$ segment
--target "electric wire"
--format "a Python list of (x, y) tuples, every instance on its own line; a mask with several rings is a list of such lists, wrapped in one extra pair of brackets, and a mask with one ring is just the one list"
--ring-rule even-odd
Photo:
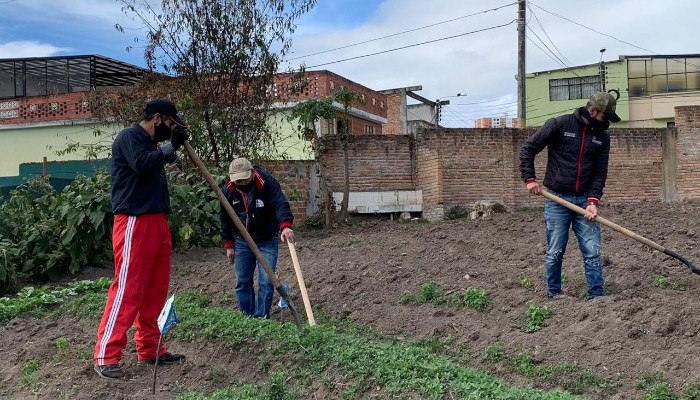
[(489, 27), (460, 34), (450, 36), (427, 41), (404, 46), (368, 54), (348, 58), (319, 64), (307, 67), (309, 69), (332, 64), (363, 58), (377, 55), (391, 52), (404, 49), (451, 39), (468, 35), (500, 28), (510, 25), (517, 21), (514, 18), (511, 22), (499, 25)]
[(339, 47), (308, 54), (288, 59), (284, 61), (290, 61), (326, 53), (368, 43), (375, 41), (384, 39), (432, 27), (470, 17), (494, 11), (517, 4), (517, 2), (513, 2), (508, 4), (494, 8), (485, 10), (478, 12), (455, 18), (408, 30), (375, 38)]

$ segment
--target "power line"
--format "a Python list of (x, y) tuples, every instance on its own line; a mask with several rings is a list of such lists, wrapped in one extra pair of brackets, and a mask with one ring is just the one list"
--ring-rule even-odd
[(468, 32), (461, 34), (455, 35), (418, 43), (373, 53), (363, 55), (320, 64), (314, 65), (306, 68), (309, 69), (318, 67), (342, 62), (377, 55), (413, 47), (437, 42), (464, 36), (472, 34), (486, 31), (504, 27), (512, 24), (516, 21), (515, 19), (510, 22), (505, 24), (493, 26), (491, 27)]
[(531, 16), (533, 16), (537, 22), (540, 27), (540, 28), (549, 41), (552, 45), (562, 57), (563, 60), (569, 65), (573, 65), (573, 64), (560, 50), (545, 30), (543, 25), (530, 5), (531, 4), (527, 4), (528, 9), (530, 10)]
[(408, 30), (384, 36), (335, 48), (330, 49), (288, 59), (285, 61), (291, 61), (303, 58), (326, 53), (351, 47), (376, 41), (424, 29), (447, 23), (474, 16), (494, 11), (517, 4), (516, 2), (490, 9), (447, 20), (435, 23), (421, 27)]

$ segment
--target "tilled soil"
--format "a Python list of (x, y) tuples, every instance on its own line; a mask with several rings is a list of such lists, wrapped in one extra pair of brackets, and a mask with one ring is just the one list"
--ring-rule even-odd
[[(676, 260), (603, 226), (603, 257), (607, 296), (588, 302), (584, 300), (587, 286), (576, 240), (572, 233), (563, 268), (569, 279), (563, 290), (565, 298), (550, 301), (545, 296), (544, 269), (545, 236), (541, 209), (498, 214), (487, 220), (462, 220), (433, 223), (389, 221), (382, 217), (355, 219), (352, 226), (326, 230), (297, 232), (297, 251), (314, 312), (324, 310), (334, 316), (347, 317), (391, 336), (452, 336), (477, 356), (498, 341), (507, 355), (526, 351), (542, 366), (571, 362), (611, 380), (613, 388), (587, 388), (585, 398), (643, 399), (645, 395), (634, 383), (643, 373), (662, 374), (677, 392), (689, 383), (700, 384), (700, 353), (696, 351), (700, 324), (697, 305), (700, 294), (700, 277)], [(106, 398), (169, 399), (179, 392), (194, 390), (208, 392), (225, 386), (226, 380), (211, 372), (226, 369), (230, 377), (252, 383), (265, 382), (251, 365), (250, 356), (230, 352), (217, 343), (168, 341), (171, 350), (188, 355), (186, 364), (159, 368), (157, 394), (150, 395), (153, 368), (138, 366), (132, 343), (127, 347), (123, 361), (129, 380), (117, 382), (101, 379), (92, 371), (92, 363), (73, 356), (54, 362), (56, 338), (65, 337), (73, 348), (81, 344), (93, 352), (97, 320), (63, 317), (56, 319), (21, 316), (0, 329), (0, 394), (13, 398), (82, 399)], [(645, 203), (630, 205), (611, 205), (601, 208), (601, 215), (684, 256), (691, 261), (700, 264), (700, 202), (686, 203)], [(212, 294), (213, 304), (235, 308), (234, 274), (221, 249), (196, 249), (173, 257), (172, 288), (178, 291), (197, 289)], [(402, 304), (403, 293), (419, 294), (422, 285), (432, 280), (446, 296), (472, 286), (486, 290), (490, 303), (484, 311), (427, 304)], [(514, 385), (533, 385), (548, 391), (562, 388), (513, 373), (508, 368), (482, 362), (475, 356), (472, 364)], [(280, 280), (290, 286), (297, 308), (304, 309), (286, 243), (280, 243)], [(527, 304), (529, 300), (552, 311), (539, 332), (527, 333)], [(36, 387), (21, 388), (22, 366), (29, 359), (38, 359), (42, 366)], [(109, 268), (88, 268), (77, 278), (86, 280), (114, 274)], [(307, 398), (334, 398), (316, 385), (306, 393)], [(272, 319), (289, 321), (290, 317), (275, 306)], [(653, 284), (660, 276), (666, 278), (666, 286)]]

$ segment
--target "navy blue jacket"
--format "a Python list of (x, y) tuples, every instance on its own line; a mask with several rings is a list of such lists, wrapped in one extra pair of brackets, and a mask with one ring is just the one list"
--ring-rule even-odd
[[(254, 241), (264, 241), (276, 236), (281, 229), (292, 226), (294, 218), (287, 200), (277, 180), (266, 171), (256, 166), (253, 170), (254, 178), (254, 187), (250, 204), (246, 204), (244, 195), (237, 189), (232, 181), (228, 181), (222, 188), (223, 193), (246, 229)], [(241, 235), (222, 204), (220, 208), (221, 234), (224, 243), (224, 247), (229, 248), (234, 246), (234, 237)]]
[(585, 125), (579, 108), (571, 114), (550, 119), (527, 140), (520, 151), (520, 169), (523, 181), (528, 182), (535, 180), (534, 157), (546, 147), (548, 151), (548, 158), (543, 185), (553, 191), (569, 195), (587, 195), (588, 201), (597, 202), (602, 196), (607, 176), (610, 147), (610, 137), (607, 130), (595, 130)]
[(124, 129), (118, 134), (113, 143), (112, 150), (111, 192), (112, 198), (112, 209), (115, 214), (124, 214), (136, 216), (151, 213), (171, 213), (170, 200), (164, 166), (177, 158), (171, 144), (167, 143), (159, 148), (154, 144), (146, 131), (138, 123), (131, 126)]

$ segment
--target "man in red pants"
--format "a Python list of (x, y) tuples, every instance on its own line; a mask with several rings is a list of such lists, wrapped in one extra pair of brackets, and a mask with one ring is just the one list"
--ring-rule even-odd
[[(158, 350), (160, 332), (156, 321), (167, 297), (170, 274), (171, 238), (166, 215), (171, 212), (169, 195), (164, 166), (176, 160), (175, 152), (188, 139), (187, 126), (178, 116), (175, 104), (165, 100), (153, 100), (146, 105), (142, 120), (123, 130), (117, 135), (112, 148), (111, 194), (113, 212), (115, 216), (113, 231), (113, 246), (115, 266), (115, 279), (108, 292), (108, 298), (99, 328), (95, 352), (95, 370), (100, 377), (121, 379), (124, 375), (119, 365), (127, 339), (127, 330), (135, 323), (136, 330), (135, 339), (139, 363), (155, 364), (157, 356), (159, 364), (171, 364), (183, 361), (186, 356), (168, 353), (162, 344)], [(171, 141), (159, 147), (157, 143), (168, 139)]]

